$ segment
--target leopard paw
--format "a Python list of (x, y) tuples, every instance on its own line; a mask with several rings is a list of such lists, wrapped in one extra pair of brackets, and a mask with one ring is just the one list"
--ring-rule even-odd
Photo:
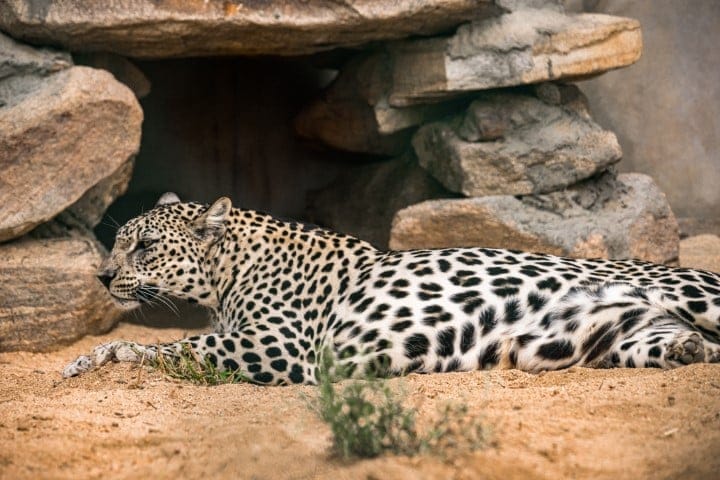
[(696, 332), (684, 332), (677, 335), (673, 341), (669, 343), (665, 356), (665, 360), (672, 364), (681, 365), (690, 365), (688, 364), (703, 362), (705, 359), (704, 342), (700, 334)]

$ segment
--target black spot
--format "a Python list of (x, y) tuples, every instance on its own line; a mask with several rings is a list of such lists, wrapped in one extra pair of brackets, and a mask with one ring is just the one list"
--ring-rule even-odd
[(504, 322), (507, 323), (512, 324), (518, 321), (522, 317), (520, 303), (517, 299), (512, 299), (514, 300), (507, 301), (505, 305), (505, 311)]
[(622, 330), (625, 333), (632, 329), (638, 322), (642, 316), (646, 314), (648, 310), (645, 308), (638, 308), (626, 311), (621, 315), (620, 323)]
[(685, 296), (691, 298), (701, 298), (704, 296), (702, 291), (700, 290), (696, 287), (692, 285), (685, 285), (682, 287), (682, 291)]
[(277, 347), (271, 347), (267, 349), (266, 350), (266, 356), (270, 358), (274, 358), (278, 357), (282, 355), (282, 351)]
[(284, 359), (278, 359), (271, 362), (270, 365), (273, 369), (280, 372), (284, 372), (287, 368), (287, 361)]
[(398, 332), (402, 332), (413, 325), (413, 322), (409, 320), (404, 320), (406, 321), (401, 321), (393, 324), (390, 328), (393, 331)]
[(246, 352), (242, 357), (243, 360), (248, 363), (257, 363), (261, 361), (261, 358), (256, 354), (252, 352)]
[(395, 315), (399, 318), (405, 318), (410, 317), (412, 316), (412, 312), (409, 307), (403, 306), (405, 307), (401, 307), (397, 310)]
[(366, 343), (368, 343), (374, 340), (378, 337), (379, 333), (377, 329), (373, 329), (363, 334), (361, 338), (361, 342)]
[(622, 351), (626, 351), (631, 348), (631, 347), (637, 343), (637, 341), (628, 341), (623, 343), (622, 343), (620, 347)]
[(533, 312), (537, 312), (543, 308), (547, 303), (548, 299), (545, 297), (534, 292), (530, 292), (527, 299), (529, 308)]
[(564, 320), (569, 320), (576, 316), (579, 312), (581, 307), (577, 306), (566, 307), (560, 314), (560, 317)]
[(415, 358), (427, 354), (429, 347), (429, 342), (428, 338), (424, 334), (416, 333), (407, 338), (404, 343), (405, 355), (409, 358)]
[(496, 312), (494, 307), (487, 307), (480, 315), (478, 324), (482, 329), (482, 334), (484, 335), (488, 333), (494, 329), (497, 324)]
[(630, 357), (626, 360), (625, 365), (628, 368), (635, 368), (636, 366), (636, 365), (632, 357)]
[(454, 351), (454, 344), (456, 333), (455, 327), (450, 327), (446, 329), (439, 332), (437, 336), (438, 345), (436, 351), (439, 356), (444, 357), (448, 357), (453, 355)]
[(495, 365), (499, 362), (499, 352), (500, 344), (496, 341), (487, 346), (487, 347), (482, 353), (479, 358), (479, 368), (482, 369), (488, 368)]
[(262, 373), (257, 373), (253, 376), (253, 380), (256, 382), (261, 383), (265, 383), (266, 384), (272, 382), (274, 378), (272, 374), (269, 372), (260, 372)]
[(661, 349), (658, 345), (654, 346), (648, 351), (648, 355), (651, 357), (657, 358), (660, 357), (661, 353)]
[(495, 276), (497, 276), (509, 273), (509, 270), (505, 268), (501, 267), (489, 267), (487, 270), (488, 275)]
[(438, 261), (438, 266), (441, 272), (445, 273), (449, 271), (451, 267), (450, 263), (447, 260), (441, 259), (439, 260)]
[(704, 313), (708, 310), (708, 306), (706, 302), (704, 301), (689, 301), (687, 305), (690, 310), (695, 313), (700, 314)]
[(537, 283), (537, 287), (540, 289), (547, 289), (552, 292), (556, 292), (560, 289), (562, 285), (553, 277), (549, 277), (542, 280)]
[(559, 360), (571, 357), (573, 356), (575, 350), (573, 344), (568, 340), (557, 340), (541, 345), (538, 349), (537, 354), (542, 357), (551, 360)]
[(234, 360), (230, 359), (224, 359), (222, 363), (224, 368), (229, 371), (230, 371), (234, 372), (239, 370), (239, 365)]
[(517, 337), (516, 338), (520, 346), (523, 347), (525, 346), (533, 340), (534, 340), (540, 337), (537, 335), (531, 334), (527, 333), (529, 334), (524, 334)]
[(461, 335), (460, 347), (462, 355), (468, 352), (475, 344), (476, 340), (475, 327), (470, 323), (468, 322), (464, 324)]
[(207, 346), (211, 347), (215, 347), (216, 345), (216, 340), (214, 336), (211, 335), (207, 337), (206, 338), (205, 342)]
[(596, 331), (591, 334), (583, 343), (581, 351), (585, 352), (598, 343), (602, 336), (609, 331), (612, 326), (613, 325), (609, 322), (599, 327)]
[(613, 344), (615, 340), (618, 333), (618, 329), (612, 329), (603, 335), (595, 345), (591, 351), (587, 354), (586, 358), (586, 362), (591, 362), (597, 358), (601, 355), (607, 352)]
[(223, 343), (224, 348), (229, 352), (235, 352), (236, 349), (234, 341), (233, 341), (229, 339), (224, 339), (222, 343)]

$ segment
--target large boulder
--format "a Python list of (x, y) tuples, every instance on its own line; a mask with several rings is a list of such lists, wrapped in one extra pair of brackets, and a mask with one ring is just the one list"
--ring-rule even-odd
[[(508, 10), (502, 5), (519, 3), (503, 0), (400, 0), (389, 2), (367, 0), (306, 2), (302, 1), (270, 0), (250, 2), (220, 1), (123, 0), (107, 3), (94, 0), (39, 2), (32, 0), (7, 0), (0, 3), (0, 28), (13, 36), (30, 42), (60, 45), (72, 51), (106, 51), (137, 58), (155, 58), (230, 55), (295, 55), (414, 35), (428, 35), (446, 31), (469, 19), (488, 17)], [(557, 2), (531, 0), (520, 3), (540, 4)]]
[(514, 196), (493, 196), (452, 200), (431, 200), (401, 210), (394, 217), (389, 245), (393, 249), (428, 248), (473, 246), (516, 249), (576, 257), (599, 258), (635, 258), (660, 263), (676, 263), (678, 258), (678, 224), (664, 196), (649, 176), (638, 174), (622, 174), (617, 176), (607, 173), (598, 178), (583, 182), (566, 190), (549, 194), (518, 198)]
[(453, 36), (400, 42), (392, 48), (392, 88), (389, 94), (389, 105), (403, 106), (434, 101), (463, 92), (535, 83), (544, 81), (587, 77), (632, 64), (640, 58), (642, 47), (640, 23), (633, 19), (597, 14), (566, 15), (551, 9), (521, 9), (501, 16), (474, 22), (461, 26)]
[(382, 249), (387, 249), (393, 216), (398, 210), (422, 201), (435, 198), (448, 197), (453, 195), (416, 163), (417, 161), (412, 152), (391, 160), (349, 167), (330, 185), (324, 189), (310, 194), (307, 208), (309, 219), (313, 222), (365, 240)]
[(46, 239), (28, 237), (0, 245), (0, 351), (46, 351), (55, 349), (89, 334), (100, 334), (112, 328), (123, 313), (115, 307), (107, 291), (94, 275), (105, 253), (90, 234), (77, 234), (72, 236)]
[(553, 104), (563, 101), (562, 95), (557, 95), (558, 100), (548, 103), (526, 93), (512, 92), (495, 92), (483, 94), (462, 114), (425, 125), (418, 130), (413, 139), (413, 144), (420, 163), (449, 190), (471, 196), (498, 195), (523, 195), (549, 192), (566, 187), (605, 169), (622, 158), (622, 152), (614, 134), (601, 128), (589, 117), (584, 96), (575, 87), (565, 86), (562, 90), (570, 90), (574, 95), (565, 93), (564, 105)]
[[(106, 71), (83, 67), (67, 66), (61, 63), (65, 67), (57, 71), (53, 68), (14, 69), (15, 73), (0, 80), (0, 197), (0, 241), (18, 237), (77, 202), (89, 191), (99, 184), (89, 195), (96, 200), (93, 206), (79, 206), (75, 212), (87, 211), (89, 215), (85, 217), (79, 214), (85, 225), (93, 226), (107, 207), (125, 188), (130, 175), (132, 160), (139, 148), (142, 111), (133, 93)], [(27, 50), (24, 46), (13, 45), (11, 50)], [(1, 52), (0, 64), (8, 58)]]

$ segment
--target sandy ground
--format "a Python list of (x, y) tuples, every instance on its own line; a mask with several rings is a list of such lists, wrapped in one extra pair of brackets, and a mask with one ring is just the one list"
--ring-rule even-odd
[(345, 463), (331, 456), (329, 429), (307, 409), (307, 398), (316, 394), (313, 387), (261, 387), (244, 384), (202, 387), (167, 379), (160, 374), (126, 364), (112, 364), (77, 378), (62, 380), (58, 372), (68, 362), (103, 341), (120, 338), (149, 342), (177, 339), (189, 333), (180, 329), (154, 328), (124, 323), (106, 336), (86, 338), (53, 354), (0, 353), (0, 479), (169, 478), (309, 479), (556, 479), (573, 478), (606, 479), (720, 479), (720, 365), (699, 364), (670, 371), (651, 369), (592, 370), (579, 368), (533, 375), (514, 370), (409, 376), (391, 381), (407, 395), (407, 404), (419, 409), (421, 423), (447, 402), (464, 403), (490, 430), (487, 447), (471, 453), (446, 452), (445, 456), (387, 457)]

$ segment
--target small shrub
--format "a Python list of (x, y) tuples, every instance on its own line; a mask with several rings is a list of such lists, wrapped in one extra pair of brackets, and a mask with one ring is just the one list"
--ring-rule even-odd
[(451, 450), (474, 450), (484, 443), (485, 431), (477, 419), (468, 415), (467, 406), (447, 405), (427, 430), (422, 432), (417, 427), (415, 410), (403, 406), (402, 401), (392, 390), (385, 380), (374, 378), (351, 381), (344, 386), (334, 385), (333, 380), (342, 374), (338, 366), (334, 365), (332, 353), (326, 351), (321, 357), (318, 382), (319, 391), (318, 396), (311, 404), (311, 408), (330, 426), (333, 437), (333, 450), (344, 459), (355, 457), (374, 457), (387, 453), (412, 456), (421, 453), (435, 453), (443, 456)]

